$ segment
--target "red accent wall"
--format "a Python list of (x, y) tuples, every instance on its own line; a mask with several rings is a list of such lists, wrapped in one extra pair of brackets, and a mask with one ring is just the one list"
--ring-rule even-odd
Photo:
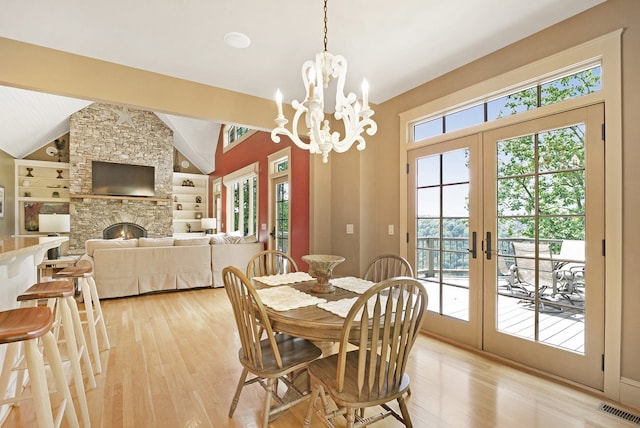
[[(290, 204), (290, 217), (291, 221), (290, 240), (291, 254), (300, 269), (304, 269), (306, 263), (302, 262), (301, 257), (309, 252), (309, 192), (310, 184), (309, 169), (310, 157), (309, 152), (298, 148), (286, 137), (281, 137), (281, 142), (276, 144), (271, 139), (270, 133), (258, 131), (224, 154), (221, 134), (215, 156), (216, 170), (209, 175), (214, 179), (221, 177), (255, 162), (259, 162), (258, 195), (258, 239), (263, 242), (266, 250), (270, 241), (269, 230), (261, 231), (261, 224), (268, 224), (268, 196), (269, 176), (267, 157), (272, 154), (286, 147), (291, 146)], [(226, 207), (226, 190), (223, 186), (222, 199), (223, 207)], [(222, 209), (222, 221), (226, 228), (226, 211)]]

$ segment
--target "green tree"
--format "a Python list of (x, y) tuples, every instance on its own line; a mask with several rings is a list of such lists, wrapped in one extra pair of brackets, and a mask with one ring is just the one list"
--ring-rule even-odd
[[(537, 229), (539, 239), (584, 239), (585, 164), (584, 125), (578, 125), (517, 137), (497, 143), (497, 168), (498, 184), (497, 188), (499, 236), (503, 238), (513, 236), (535, 238)], [(599, 66), (532, 88), (517, 92), (506, 97), (505, 107), (500, 116), (509, 115), (590, 93), (600, 88)]]

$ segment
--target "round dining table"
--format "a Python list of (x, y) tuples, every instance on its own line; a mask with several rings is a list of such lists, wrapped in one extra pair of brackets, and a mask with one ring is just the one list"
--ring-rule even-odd
[[(332, 343), (340, 341), (344, 320), (346, 319), (314, 305), (283, 311), (278, 311), (265, 305), (266, 310), (272, 323), (273, 330), (310, 340), (316, 342)], [(338, 287), (331, 293), (315, 293), (310, 290), (316, 283), (315, 279), (309, 281), (293, 283), (280, 286), (288, 286), (308, 294), (331, 301), (342, 300), (340, 299), (359, 297), (359, 294)], [(269, 288), (273, 287), (254, 279), (253, 284), (256, 289)]]

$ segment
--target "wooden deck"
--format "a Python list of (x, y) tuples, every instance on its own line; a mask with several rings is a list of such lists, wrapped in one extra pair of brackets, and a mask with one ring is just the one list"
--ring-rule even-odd
[[(539, 325), (538, 340), (543, 343), (580, 353), (584, 353), (584, 342), (585, 338), (584, 325), (585, 318), (584, 303), (584, 294), (580, 295), (572, 294), (570, 300), (563, 296), (557, 295), (552, 297), (547, 295), (541, 304), (539, 314)], [(516, 291), (513, 292), (501, 287), (501, 292), (498, 296), (497, 306), (498, 310), (497, 318), (499, 331), (532, 340), (535, 338), (535, 304)], [(458, 278), (454, 280), (448, 279), (449, 286), (444, 286), (441, 314), (467, 321), (469, 320), (468, 282), (467, 278)], [(436, 283), (426, 281), (425, 285), (429, 295), (429, 311), (437, 311), (440, 299), (440, 292)]]

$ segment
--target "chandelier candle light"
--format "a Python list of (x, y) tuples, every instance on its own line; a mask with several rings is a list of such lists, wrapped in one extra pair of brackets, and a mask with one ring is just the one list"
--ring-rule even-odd
[[(366, 128), (366, 133), (371, 136), (377, 132), (377, 125), (370, 117), (375, 113), (370, 107), (368, 101), (368, 83), (364, 79), (362, 85), (362, 104), (357, 99), (353, 91), (344, 96), (344, 89), (347, 67), (347, 62), (343, 56), (330, 54), (327, 50), (327, 0), (324, 0), (324, 51), (316, 55), (315, 61), (309, 60), (302, 65), (302, 76), (306, 92), (306, 97), (302, 103), (296, 100), (292, 101), (292, 107), (296, 110), (293, 120), (291, 131), (285, 127), (288, 121), (283, 114), (281, 91), (277, 90), (276, 99), (278, 116), (275, 120), (277, 127), (271, 131), (271, 139), (276, 143), (280, 143), (280, 135), (286, 135), (299, 147), (314, 154), (321, 154), (324, 164), (328, 161), (329, 152), (333, 151), (340, 153), (347, 151), (357, 141), (357, 150), (362, 150), (367, 146), (362, 133)], [(344, 127), (344, 137), (338, 132), (331, 132), (329, 121), (324, 116), (324, 91), (329, 85), (331, 78), (336, 78), (336, 102), (334, 116), (336, 120), (342, 120)], [(298, 122), (303, 114), (308, 133), (309, 143), (302, 141), (298, 134)]]

